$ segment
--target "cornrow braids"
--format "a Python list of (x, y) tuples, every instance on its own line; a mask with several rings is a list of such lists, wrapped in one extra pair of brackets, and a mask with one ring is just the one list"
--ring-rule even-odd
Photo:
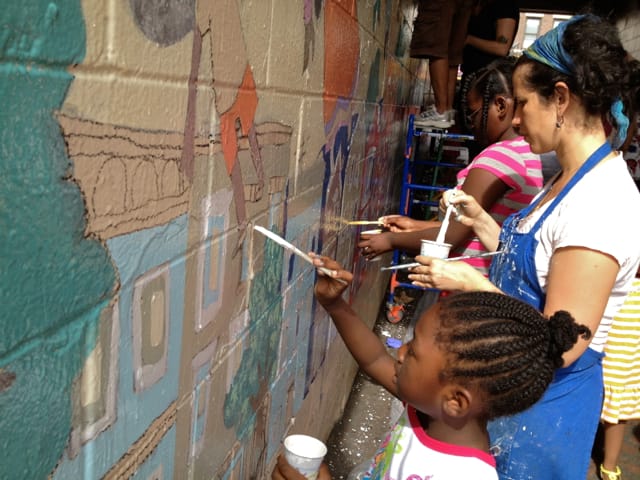
[(540, 399), (551, 381), (555, 370), (563, 365), (562, 355), (576, 343), (579, 337), (590, 339), (591, 333), (588, 327), (576, 323), (573, 317), (566, 311), (558, 311), (548, 319), (532, 306), (511, 296), (492, 292), (466, 292), (450, 295), (440, 301), (440, 328), (435, 339), (447, 354), (447, 366), (442, 378), (460, 382), (465, 385), (476, 386), (485, 400), (485, 414), (487, 419), (514, 414), (526, 409)]
[[(476, 91), (482, 98), (481, 125), (479, 141), (483, 144), (487, 144), (487, 128), (488, 112), (492, 101), (499, 95), (505, 95), (511, 97), (513, 94), (512, 82), (511, 80), (516, 60), (512, 57), (506, 57), (495, 60), (486, 66), (478, 70), (470, 75), (461, 92), (463, 117), (466, 121), (468, 109), (467, 102), (467, 96), (470, 91)], [(467, 124), (466, 128), (470, 130), (472, 126)]]
[(474, 85), (476, 81), (478, 74), (478, 70), (466, 76), (460, 92), (462, 117), (465, 123), (465, 128), (470, 132), (472, 126), (468, 124), (467, 120), (469, 112), (467, 101), (467, 97), (470, 87), (470, 85)]

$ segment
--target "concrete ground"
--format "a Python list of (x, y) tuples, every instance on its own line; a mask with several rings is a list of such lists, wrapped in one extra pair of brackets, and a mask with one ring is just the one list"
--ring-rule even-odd
[[(361, 464), (368, 461), (374, 454), (379, 443), (390, 427), (391, 417), (397, 412), (398, 404), (394, 404), (392, 395), (369, 379), (365, 374), (358, 373), (354, 382), (353, 388), (342, 418), (335, 426), (327, 442), (328, 452), (325, 459), (331, 471), (333, 480), (357, 480), (355, 476), (349, 477), (349, 473)], [(627, 425), (625, 441), (619, 464), (622, 470), (624, 480), (640, 479), (640, 421), (632, 421)], [(385, 343), (387, 338), (404, 339), (415, 301), (408, 300), (407, 313), (401, 321), (395, 324), (390, 323), (386, 317), (386, 309), (383, 304), (374, 329)], [(598, 436), (592, 456), (593, 460), (586, 480), (598, 480), (597, 469), (601, 455), (601, 442)], [(389, 352), (395, 352), (390, 347)]]

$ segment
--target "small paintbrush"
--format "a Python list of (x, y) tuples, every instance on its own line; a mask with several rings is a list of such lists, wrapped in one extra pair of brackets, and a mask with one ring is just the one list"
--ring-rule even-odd
[[(474, 258), (481, 258), (493, 256), (497, 255), (503, 252), (502, 250), (497, 250), (499, 251), (487, 252), (481, 254), (473, 255), (465, 255), (461, 256), (441, 259), (448, 262), (455, 261), (464, 260)], [(381, 271), (388, 270), (395, 270), (413, 268), (422, 265), (421, 263), (417, 262), (403, 264), (390, 266), (381, 268)]]
[(382, 225), (382, 222), (379, 220), (354, 220), (352, 221), (348, 221), (347, 224), (350, 225)]
[(347, 282), (341, 279), (332, 277), (332, 270), (322, 267), (318, 267), (314, 265), (313, 260), (310, 256), (283, 238), (271, 231), (259, 225), (254, 225), (253, 228), (275, 242), (298, 256), (319, 270), (340, 283), (347, 284)]

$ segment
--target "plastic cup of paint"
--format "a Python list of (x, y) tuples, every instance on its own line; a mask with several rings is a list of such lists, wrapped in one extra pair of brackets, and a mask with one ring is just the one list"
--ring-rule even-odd
[[(382, 234), (383, 230), (381, 229), (370, 229), (372, 230), (368, 230), (362, 231), (360, 233), (361, 237), (366, 240), (368, 238), (374, 235)], [(370, 262), (375, 262), (380, 260), (382, 258), (379, 256), (367, 260)]]
[(288, 435), (284, 440), (284, 449), (285, 457), (288, 463), (302, 474), (309, 480), (316, 480), (320, 466), (327, 452), (327, 448), (323, 442), (311, 436), (300, 434)]
[(434, 241), (422, 239), (420, 255), (424, 256), (428, 256), (443, 259), (448, 257), (450, 252), (451, 244), (445, 243), (439, 243)]

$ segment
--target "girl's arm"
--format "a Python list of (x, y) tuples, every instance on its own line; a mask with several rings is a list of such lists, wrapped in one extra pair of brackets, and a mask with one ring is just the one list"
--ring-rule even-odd
[[(482, 168), (471, 168), (461, 188), (462, 192), (468, 196), (472, 197), (480, 208), (486, 212), (490, 211), (494, 206), (506, 193), (510, 187), (494, 174)], [(466, 241), (474, 234), (474, 228), (451, 218), (449, 226), (446, 233), (445, 239), (446, 243), (450, 243), (454, 248)], [(435, 240), (435, 236), (429, 239)], [(452, 213), (452, 217), (456, 214)]]
[(328, 277), (319, 271), (315, 289), (315, 294), (319, 302), (331, 317), (339, 333), (350, 352), (362, 370), (374, 380), (395, 396), (396, 390), (393, 380), (395, 373), (395, 361), (376, 334), (364, 323), (353, 309), (342, 299), (342, 294), (347, 286), (333, 279), (339, 278), (348, 282), (352, 281), (352, 274), (342, 269), (340, 265), (335, 261), (326, 257), (315, 256), (314, 263), (318, 267), (323, 266), (335, 272), (334, 277)]
[[(436, 240), (440, 228), (441, 222), (432, 222), (432, 227), (410, 232), (386, 232), (364, 238), (358, 243), (358, 247), (365, 249), (362, 254), (369, 259), (393, 249), (399, 249), (414, 254), (420, 253), (421, 239)], [(463, 192), (473, 197), (482, 209), (489, 211), (508, 190), (509, 186), (494, 174), (482, 168), (471, 168), (461, 188)], [(451, 244), (454, 249), (469, 239), (474, 233), (471, 227), (451, 219), (445, 237), (445, 242)]]
[(482, 207), (471, 195), (457, 193), (455, 196), (448, 197), (451, 204), (457, 206), (457, 213), (456, 220), (467, 227), (471, 227), (476, 235), (488, 251), (493, 251), (497, 250), (499, 240), (500, 226)]
[[(601, 252), (581, 247), (565, 247), (556, 250), (551, 257), (547, 285), (547, 295), (543, 313), (548, 316), (559, 310), (565, 310), (572, 314), (576, 320), (590, 328), (594, 336), (602, 318), (619, 270), (619, 265), (613, 257)], [(564, 354), (565, 365), (570, 365), (585, 351), (589, 344), (589, 340), (579, 339), (576, 345), (569, 351)]]

